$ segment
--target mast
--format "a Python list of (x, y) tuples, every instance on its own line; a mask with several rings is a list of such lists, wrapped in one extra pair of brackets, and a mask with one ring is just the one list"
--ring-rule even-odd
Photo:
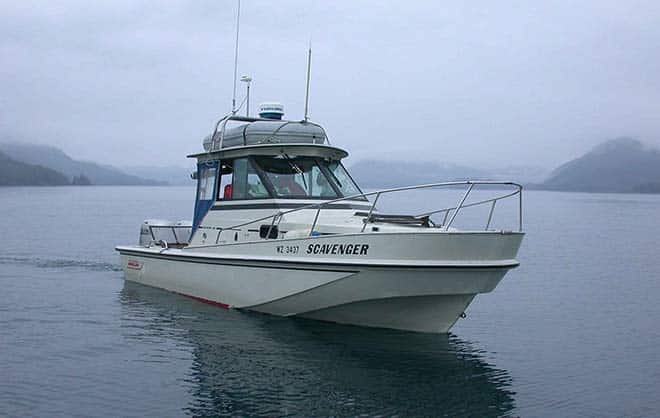
[(305, 123), (308, 120), (309, 102), (310, 83), (311, 73), (311, 56), (312, 58), (311, 40), (308, 51), (307, 70), (306, 91), (305, 100), (304, 119)]
[(236, 100), (237, 78), (238, 52), (239, 48), (239, 37), (240, 15), (240, 0), (237, 0), (236, 28), (235, 47), (234, 65), (233, 80), (233, 85), (232, 108), (232, 114), (236, 114), (237, 111), (236, 106)]

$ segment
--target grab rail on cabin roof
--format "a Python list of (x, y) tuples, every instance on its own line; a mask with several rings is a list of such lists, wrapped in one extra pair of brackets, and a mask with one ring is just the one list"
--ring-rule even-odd
[[(362, 197), (375, 196), (364, 222), (361, 232), (364, 232), (367, 224), (373, 221), (373, 212), (380, 197), (385, 194), (411, 190), (440, 187), (467, 186), (466, 191), (456, 206), (440, 209), (413, 216), (419, 219), (440, 213), (445, 213), (443, 223), (439, 226), (446, 231), (451, 226), (461, 209), (491, 203), (489, 214), (485, 230), (489, 228), (497, 201), (510, 198), (518, 194), (518, 231), (522, 232), (523, 228), (522, 207), (522, 194), (523, 186), (515, 182), (505, 181), (470, 180), (468, 181), (442, 182), (386, 189), (344, 197), (318, 203), (306, 205), (301, 207), (275, 213), (271, 215), (228, 227), (198, 227), (202, 229), (209, 229), (220, 230), (219, 234), (224, 230), (232, 230), (267, 220), (271, 220), (271, 224), (266, 235), (268, 237), (275, 226), (279, 224), (283, 216), (295, 212), (307, 209), (317, 209), (310, 231), (309, 236), (313, 235), (321, 210), (325, 207), (338, 202), (357, 199)], [(488, 185), (511, 186), (517, 188), (512, 192), (492, 198), (466, 204), (467, 200), (475, 185)], [(451, 219), (446, 220), (451, 212)]]

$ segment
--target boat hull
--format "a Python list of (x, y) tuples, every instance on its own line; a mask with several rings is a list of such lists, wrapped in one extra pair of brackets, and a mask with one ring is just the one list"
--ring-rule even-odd
[(420, 332), (437, 333), (443, 333), (448, 332), (475, 296), (475, 294), (439, 295), (398, 297), (361, 301), (331, 307), (298, 315), (305, 318), (362, 326), (386, 328)]
[[(242, 309), (283, 316), (297, 316), (312, 319), (365, 326), (440, 333), (447, 332), (465, 310), (476, 294), (491, 292), (510, 268), (518, 266), (515, 259), (487, 259), (480, 262), (460, 263), (456, 259), (439, 262), (416, 260), (385, 265), (377, 259), (342, 261), (325, 259), (314, 262), (301, 258), (278, 259), (274, 258), (249, 259), (208, 252), (203, 253), (172, 249), (164, 250), (136, 247), (119, 247), (126, 280), (160, 288), (222, 306)], [(521, 237), (517, 240), (503, 240), (513, 247), (506, 254), (515, 257)]]

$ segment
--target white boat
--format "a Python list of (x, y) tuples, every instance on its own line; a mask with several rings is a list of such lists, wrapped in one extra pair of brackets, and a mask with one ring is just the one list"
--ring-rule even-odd
[[(191, 156), (197, 159), (197, 195), (192, 222), (145, 221), (142, 226), (139, 245), (117, 246), (126, 280), (164, 289), (220, 306), (285, 316), (294, 316), (348, 324), (426, 332), (447, 332), (477, 294), (493, 291), (507, 271), (520, 265), (516, 258), (522, 239), (522, 186), (512, 182), (488, 181), (462, 181), (428, 184), (363, 193), (341, 163), (348, 152), (330, 144), (323, 128), (313, 122), (280, 120), (281, 112), (264, 112), (257, 118), (230, 115), (219, 121), (211, 135), (204, 140), (205, 151)], [(381, 213), (377, 205), (382, 196), (412, 190), (444, 189), (455, 194), (457, 186), (467, 189), (454, 206), (420, 214), (404, 215)], [(496, 203), (509, 198), (518, 199), (517, 231), (493, 230), (490, 226)], [(489, 209), (486, 227), (478, 230), (458, 230), (451, 225), (467, 206), (486, 205)], [(499, 186), (498, 197), (470, 203), (473, 188), (480, 185)]]

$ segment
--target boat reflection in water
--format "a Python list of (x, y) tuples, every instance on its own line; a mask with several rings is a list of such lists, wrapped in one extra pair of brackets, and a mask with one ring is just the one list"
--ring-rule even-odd
[(192, 366), (188, 376), (182, 376), (180, 381), (190, 386), (190, 398), (185, 413), (195, 415), (222, 414), (240, 415), (356, 415), (364, 413), (383, 415), (450, 415), (488, 416), (505, 414), (515, 407), (510, 374), (485, 362), (483, 352), (450, 334), (423, 334), (381, 329), (368, 329), (302, 319), (292, 320), (273, 316), (221, 309), (174, 295), (168, 292), (126, 281), (120, 295), (126, 338), (174, 340), (180, 358), (182, 347), (190, 351)]

